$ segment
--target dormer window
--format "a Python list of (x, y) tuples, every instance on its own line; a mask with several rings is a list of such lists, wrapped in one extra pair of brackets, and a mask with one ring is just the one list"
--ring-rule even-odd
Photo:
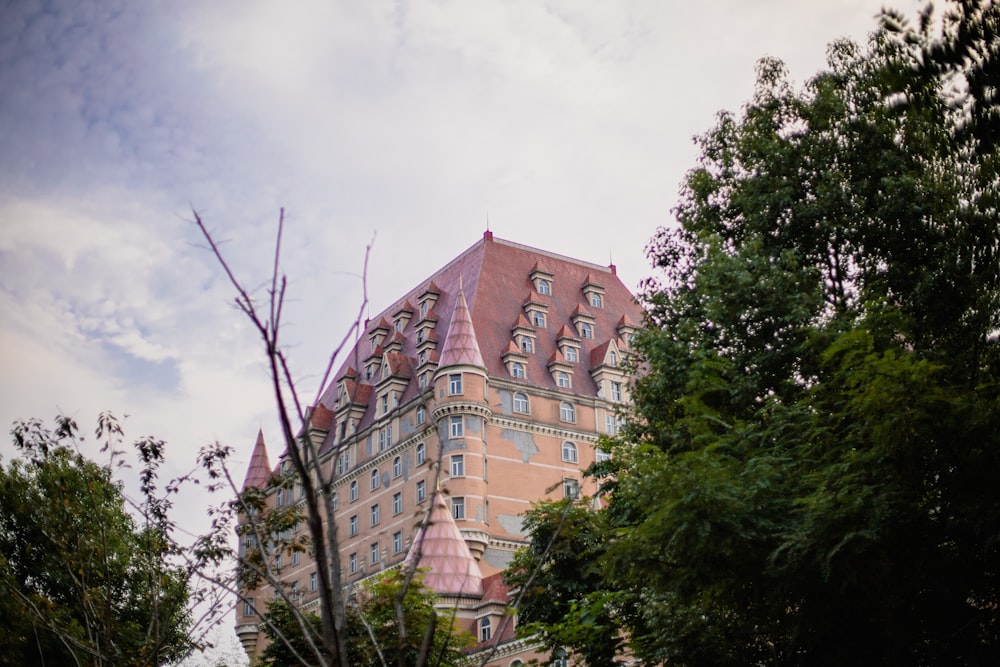
[(531, 312), (531, 320), (534, 327), (541, 328), (546, 328), (546, 317), (544, 312), (535, 310)]
[(520, 341), (520, 347), (521, 351), (527, 354), (533, 353), (534, 351), (533, 339), (528, 336), (521, 336)]
[(418, 384), (421, 389), (428, 387), (428, 374), (429, 373), (425, 372), (419, 375)]
[(512, 362), (510, 370), (512, 378), (523, 379), (525, 376), (525, 368), (523, 363), (517, 362)]
[(419, 307), (420, 317), (422, 318), (426, 317), (428, 311), (429, 305), (427, 300), (421, 302)]
[(404, 328), (405, 324), (404, 320), (401, 318), (395, 320), (394, 325), (395, 331), (402, 332)]
[(569, 374), (562, 371), (556, 372), (556, 382), (558, 387), (563, 388), (570, 388), (571, 384), (571, 380)]
[(551, 295), (551, 284), (549, 280), (541, 278), (539, 278), (536, 283), (537, 287), (537, 291), (539, 295), (544, 295), (546, 296)]
[(578, 326), (579, 326), (579, 332), (581, 337), (587, 339), (593, 339), (594, 333), (593, 325), (588, 322), (580, 322)]
[(590, 293), (590, 306), (597, 308), (603, 308), (603, 298), (601, 294), (594, 292)]
[(577, 363), (579, 359), (579, 353), (577, 347), (567, 346), (563, 348), (563, 353), (567, 361), (573, 363)]
[(373, 365), (369, 364), (370, 365), (366, 366), (365, 373), (365, 379), (367, 380), (371, 380), (373, 376)]
[(609, 351), (609, 366), (618, 366), (618, 357), (616, 351)]

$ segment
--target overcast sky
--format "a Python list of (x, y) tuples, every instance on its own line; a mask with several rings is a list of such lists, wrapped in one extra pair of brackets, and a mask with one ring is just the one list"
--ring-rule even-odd
[[(100, 409), (128, 415), (127, 433), (166, 438), (174, 470), (192, 465), (197, 448), (213, 439), (239, 447), (240, 476), (259, 427), (273, 444), (278, 438), (258, 343), (231, 303), (232, 293), (190, 222), (195, 207), (221, 240), (239, 276), (255, 287), (267, 277), (279, 208), (286, 208), (285, 266), (292, 296), (284, 339), (305, 392), (312, 396), (327, 354), (359, 307), (364, 247), (375, 236), (368, 277), (373, 314), (481, 237), (487, 223), (497, 236), (617, 268), (630, 288), (650, 273), (643, 248), (658, 226), (670, 224), (680, 180), (696, 160), (692, 137), (709, 129), (719, 109), (737, 110), (751, 93), (755, 60), (765, 55), (782, 58), (798, 83), (822, 68), (828, 41), (846, 36), (862, 41), (875, 26), (881, 0), (554, 1), (358, 1), (174, 0), (170, 2), (51, 2), (0, 0), (0, 422), (70, 413), (89, 432)], [(914, 17), (917, 0), (896, 0), (891, 5)], [(10, 456), (9, 437), (3, 437), (0, 453)]]

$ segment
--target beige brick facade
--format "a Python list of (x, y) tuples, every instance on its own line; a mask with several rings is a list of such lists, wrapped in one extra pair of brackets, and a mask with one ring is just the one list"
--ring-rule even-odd
[[(621, 368), (642, 311), (613, 270), (497, 239), (487, 232), (484, 238), (366, 324), (364, 335), (323, 395), (312, 417), (313, 438), (322, 444), (324, 465), (337, 472), (337, 522), (344, 582), (352, 584), (404, 561), (437, 487), (485, 582), (479, 596), (452, 596), (467, 627), (477, 637), (488, 629), (491, 643), (500, 643), (491, 665), (507, 666), (535, 655), (525, 643), (512, 639), (512, 626), (498, 638), (504, 616), (502, 600), (507, 593), (496, 581), (515, 551), (525, 540), (521, 517), (535, 500), (579, 493), (592, 496), (596, 487), (580, 473), (600, 455), (595, 445), (600, 434), (615, 432), (619, 408), (628, 398), (628, 379)], [(307, 605), (315, 596), (313, 566), (306, 556), (285, 557), (280, 575)], [(237, 608), (237, 630), (252, 656), (261, 648), (254, 617)], [(297, 502), (297, 487), (272, 498), (272, 502)], [(246, 592), (256, 599), (268, 599), (274, 592), (265, 589)], [(260, 458), (246, 479), (260, 478)], [(439, 591), (446, 601), (454, 591)]]

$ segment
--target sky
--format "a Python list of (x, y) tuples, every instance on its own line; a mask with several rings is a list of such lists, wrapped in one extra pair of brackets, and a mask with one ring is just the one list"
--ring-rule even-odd
[[(236, 274), (261, 297), (269, 274), (279, 210), (286, 210), (282, 257), (290, 292), (283, 337), (301, 390), (311, 400), (329, 354), (359, 310), (366, 245), (372, 243), (366, 288), (373, 315), (479, 239), (488, 226), (496, 236), (588, 261), (617, 264), (619, 275), (633, 290), (651, 271), (643, 250), (659, 226), (670, 225), (682, 177), (697, 161), (693, 137), (710, 129), (719, 110), (737, 111), (752, 93), (755, 62), (764, 55), (784, 59), (795, 82), (802, 83), (823, 67), (828, 42), (846, 36), (862, 42), (874, 27), (883, 0), (679, 0), (445, 1), (174, 0), (170, 2), (0, 0), (0, 422), (68, 414), (89, 434), (103, 409), (124, 416), (129, 439), (150, 434), (168, 441), (168, 474), (189, 470), (201, 445), (216, 441), (238, 448), (234, 460), (240, 479), (259, 427), (273, 444), (278, 432), (259, 340), (234, 306), (231, 288), (191, 222), (196, 209), (219, 240)], [(204, 499), (194, 493), (181, 501), (192, 529), (204, 528)], [(889, 5), (914, 18), (918, 0), (890, 0)], [(9, 459), (14, 449), (4, 435), (0, 455)]]

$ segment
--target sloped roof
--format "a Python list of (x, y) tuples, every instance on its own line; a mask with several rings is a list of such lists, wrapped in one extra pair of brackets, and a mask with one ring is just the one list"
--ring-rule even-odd
[[(565, 335), (579, 343), (581, 352), (573, 392), (583, 396), (597, 396), (597, 387), (589, 373), (591, 352), (598, 342), (617, 336), (619, 321), (635, 322), (643, 320), (641, 307), (611, 268), (570, 258), (497, 238), (488, 233), (483, 238), (387, 307), (373, 319), (377, 321), (397, 311), (407, 302), (416, 303), (421, 294), (431, 290), (439, 295), (426, 318), (437, 317), (436, 333), (446, 341), (436, 349), (442, 354), (441, 365), (446, 362), (444, 352), (456, 313), (463, 319), (468, 315), (483, 367), (489, 376), (509, 379), (502, 356), (511, 343), (511, 323), (522, 323), (524, 295), (532, 286), (528, 277), (537, 265), (552, 274), (551, 294), (544, 297), (547, 303), (546, 328), (531, 327), (536, 337), (534, 353), (526, 356), (526, 384), (558, 390), (546, 366), (558, 346), (558, 336)], [(370, 351), (370, 342), (365, 338), (358, 341), (325, 391), (321, 401), (331, 407), (336, 399), (336, 384), (349, 367), (361, 368)], [(593, 317), (595, 339), (580, 339), (572, 323), (572, 315), (581, 302)], [(605, 286), (602, 309), (585, 303), (581, 286), (589, 281)], [(402, 353), (415, 359), (418, 347), (414, 328), (407, 327)], [(414, 378), (399, 398), (403, 404), (415, 398), (421, 391)], [(357, 427), (360, 431), (376, 418), (373, 403)], [(460, 291), (466, 309), (458, 308)]]
[(251, 458), (248, 467), (242, 489), (246, 490), (250, 488), (264, 489), (267, 485), (271, 476), (271, 469), (263, 434), (260, 429), (257, 438)]
[(428, 568), (423, 582), (440, 595), (481, 596), (483, 591), (481, 571), (470, 551), (439, 491), (433, 495), (429, 518), (414, 540), (404, 562), (409, 565), (417, 560), (420, 568)]

